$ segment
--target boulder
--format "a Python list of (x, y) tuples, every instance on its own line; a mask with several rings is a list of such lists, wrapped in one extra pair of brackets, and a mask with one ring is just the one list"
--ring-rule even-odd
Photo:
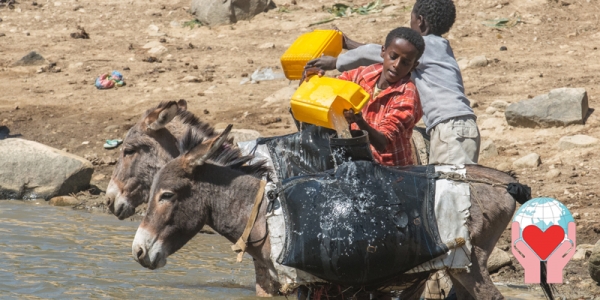
[(588, 267), (589, 272), (592, 279), (597, 282), (600, 283), (600, 239), (594, 246), (588, 262), (589, 262)]
[(513, 167), (518, 168), (530, 168), (539, 166), (539, 164), (541, 164), (540, 156), (538, 154), (534, 153), (530, 153), (530, 154), (524, 156), (520, 158), (513, 162)]
[(505, 266), (511, 265), (512, 263), (511, 259), (509, 254), (496, 247), (494, 247), (494, 248), (488, 259), (487, 267), (489, 272), (491, 273), (496, 271)]
[(15, 138), (4, 139), (0, 141), (0, 199), (34, 199), (38, 198), (49, 199), (55, 196), (64, 195), (77, 192), (88, 187), (93, 173), (93, 165), (85, 159), (68, 153), (36, 142)]
[(588, 111), (588, 99), (586, 90), (583, 88), (560, 88), (552, 90), (547, 94), (539, 95), (533, 98), (511, 104), (506, 108), (505, 115), (507, 121), (509, 125), (517, 127), (526, 127), (531, 128), (538, 127), (552, 127), (565, 126), (573, 124), (583, 124)]
[(481, 145), (480, 154), (480, 158), (484, 159), (496, 156), (498, 156), (498, 153), (496, 145), (490, 140), (485, 140)]
[(204, 24), (213, 26), (223, 24), (227, 24), (236, 23), (237, 21), (250, 19), (254, 16), (268, 9), (272, 0), (192, 0), (191, 11), (199, 21)]
[(591, 147), (598, 144), (598, 139), (590, 136), (584, 135), (576, 135), (572, 136), (565, 136), (559, 139), (558, 148), (565, 150), (579, 148)]

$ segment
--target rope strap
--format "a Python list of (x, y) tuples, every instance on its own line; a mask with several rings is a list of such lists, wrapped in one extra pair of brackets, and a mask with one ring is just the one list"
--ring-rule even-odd
[(248, 220), (245, 228), (241, 236), (234, 245), (231, 246), (232, 250), (237, 253), (237, 262), (241, 262), (244, 254), (246, 250), (249, 236), (252, 230), (258, 215), (259, 209), (262, 202), (266, 181), (261, 180), (259, 185), (259, 189), (256, 195), (251, 214)]

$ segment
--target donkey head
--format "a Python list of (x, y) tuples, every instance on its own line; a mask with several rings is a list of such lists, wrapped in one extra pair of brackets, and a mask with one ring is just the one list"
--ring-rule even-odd
[[(220, 233), (227, 236), (227, 233), (221, 232), (215, 227), (215, 223), (227, 223), (236, 217), (231, 215), (237, 207), (230, 200), (243, 198), (240, 193), (248, 192), (238, 184), (247, 177), (240, 176), (248, 174), (260, 177), (268, 170), (263, 162), (247, 164), (254, 157), (241, 155), (239, 149), (233, 147), (227, 139), (231, 126), (230, 124), (221, 135), (215, 138), (204, 140), (190, 148), (190, 139), (186, 138), (182, 141), (182, 155), (166, 164), (155, 176), (151, 189), (147, 212), (138, 229), (132, 247), (132, 256), (144, 267), (153, 269), (165, 266), (167, 257), (181, 248), (207, 223)], [(232, 225), (228, 223), (222, 227), (231, 229)], [(222, 212), (225, 217), (219, 218)]]
[(201, 134), (205, 136), (213, 136), (213, 129), (201, 122), (192, 114), (187, 111), (187, 104), (184, 99), (177, 102), (173, 101), (160, 103), (156, 108), (148, 110), (137, 124), (130, 129), (124, 140), (121, 154), (112, 176), (106, 192), (108, 209), (120, 219), (126, 218), (134, 214), (136, 207), (147, 201), (153, 178), (160, 168), (170, 160), (179, 155), (178, 142), (187, 128), (194, 128)]

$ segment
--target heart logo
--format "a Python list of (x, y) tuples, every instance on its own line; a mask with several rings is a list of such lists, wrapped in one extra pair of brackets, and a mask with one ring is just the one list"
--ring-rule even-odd
[(564, 239), (565, 235), (564, 229), (557, 225), (551, 225), (544, 233), (536, 225), (529, 225), (522, 231), (522, 236), (525, 241), (534, 251), (540, 258), (541, 260), (545, 260), (551, 254), (553, 250), (557, 248)]

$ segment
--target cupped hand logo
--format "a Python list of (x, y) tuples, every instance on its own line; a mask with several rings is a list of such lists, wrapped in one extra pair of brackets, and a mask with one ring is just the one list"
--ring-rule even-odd
[(544, 260), (547, 264), (547, 283), (562, 283), (562, 271), (575, 252), (576, 244), (576, 225), (570, 211), (560, 202), (551, 198), (536, 198), (528, 201), (518, 210), (513, 219), (512, 228), (512, 252), (525, 270), (525, 283), (540, 283), (540, 262)]

